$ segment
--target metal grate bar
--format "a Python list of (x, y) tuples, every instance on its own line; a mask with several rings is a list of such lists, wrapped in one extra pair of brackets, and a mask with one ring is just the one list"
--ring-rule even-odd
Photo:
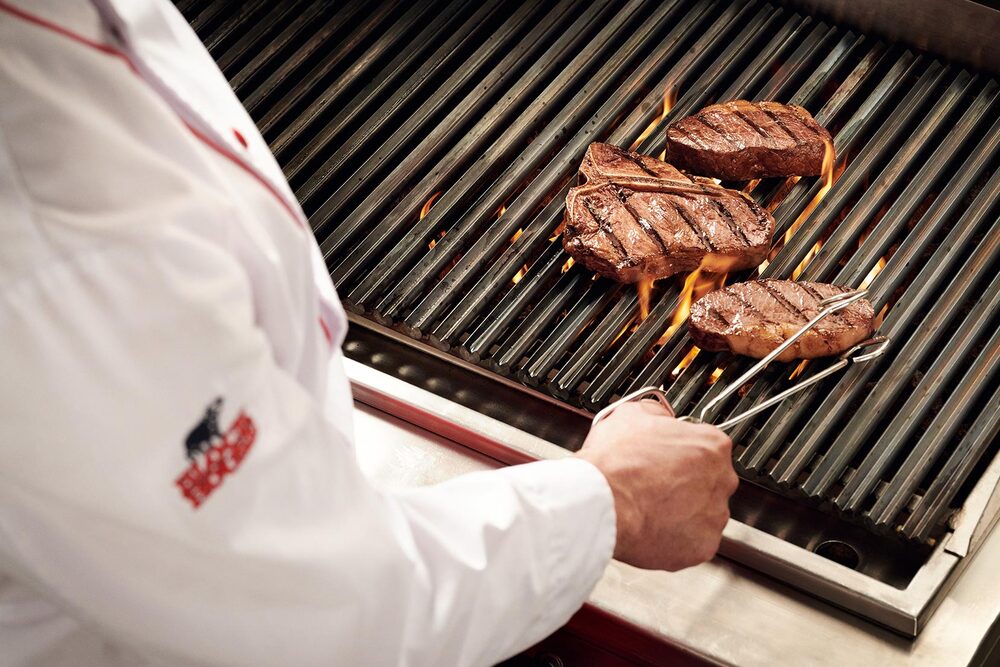
[[(343, 37), (341, 26), (351, 25), (363, 9), (363, 3), (352, 1), (344, 4), (339, 13), (330, 17), (272, 72), (243, 99), (244, 105), (257, 123), (262, 134), (270, 141), (277, 127), (305, 96), (315, 82), (345, 59), (361, 41), (375, 30), (389, 13), (388, 7), (380, 8), (375, 14), (368, 16), (352, 30), (348, 39), (337, 39)], [(286, 90), (293, 73), (314, 61), (320, 52), (325, 56), (307, 73), (300, 73), (295, 78), (295, 86), (290, 90)]]
[[(898, 397), (904, 391), (909, 392), (909, 398), (900, 409), (895, 411), (892, 421), (858, 467), (858, 471), (834, 500), (835, 504), (843, 510), (859, 511), (892, 461), (920, 426), (921, 419), (932, 412), (934, 404), (949, 388), (955, 377), (966, 370), (963, 360), (971, 353), (982, 332), (989, 326), (1000, 309), (1000, 277), (985, 291), (985, 296), (959, 326), (959, 334), (946, 343), (933, 364), (917, 385), (910, 391), (911, 379), (890, 373), (879, 382), (874, 391), (880, 399), (884, 396)], [(861, 440), (872, 435), (861, 430), (870, 420), (852, 420), (832, 447), (840, 451), (856, 450)], [(992, 368), (983, 368), (977, 363), (968, 373), (959, 391), (953, 397), (976, 391), (979, 386), (972, 378), (984, 374), (989, 375)], [(891, 482), (883, 497), (889, 497), (897, 490)], [(880, 415), (874, 410), (866, 410), (866, 417), (872, 413), (872, 420)], [(988, 349), (979, 359), (988, 361), (991, 357)], [(947, 413), (944, 409), (937, 416)], [(921, 451), (917, 446), (912, 452)], [(817, 475), (823, 474), (817, 469)]]
[(945, 464), (915, 508), (902, 528), (906, 536), (926, 541), (942, 516), (947, 512), (952, 501), (969, 478), (977, 462), (981, 459), (989, 445), (1000, 435), (1000, 385), (998, 385), (965, 436), (953, 451)]
[[(478, 113), (490, 98), (479, 91), (469, 92), (459, 102), (458, 95), (486, 75), (485, 92), (495, 83), (501, 85), (519, 70), (506, 71), (490, 64), (506, 52), (505, 64), (510, 67), (513, 59), (523, 58), (537, 43), (521, 40), (519, 46), (514, 45), (520, 31), (533, 17), (533, 5), (525, 5), (496, 31), (483, 40), (477, 38), (478, 32), (470, 30), (453, 48), (460, 49), (468, 42), (481, 42), (472, 55), (460, 63), (454, 61), (458, 56), (450, 51), (430, 59), (441, 73), (451, 68), (452, 73), (439, 87), (443, 93), (432, 95), (392, 132), (353, 174), (338, 181), (338, 187), (309, 218), (317, 234), (322, 234), (340, 212), (364, 190), (364, 186), (390, 165), (397, 165), (405, 158), (409, 161), (423, 159), (428, 161), (435, 155), (406, 150), (407, 143), (438, 114), (449, 108), (458, 107), (436, 131), (457, 130), (463, 120), (463, 113)], [(309, 180), (296, 192), (308, 204), (319, 195), (319, 188), (342, 170), (350, 159), (361, 151), (388, 122), (396, 106), (407, 101), (395, 95), (364, 125), (348, 139), (341, 150), (334, 153), (321, 165), (312, 170)], [(489, 12), (479, 12), (472, 18), (485, 33), (485, 25), (493, 13), (499, 13), (501, 7), (495, 7)], [(414, 82), (416, 90), (430, 86), (432, 71), (421, 73), (422, 78)]]
[[(818, 388), (780, 406), (737, 460), (746, 469), (760, 472), (804, 414), (812, 413), (813, 417), (802, 429), (803, 436), (780, 458), (771, 475), (778, 482), (788, 484), (795, 480), (817, 451), (828, 433), (835, 432), (844, 424), (846, 410), (865, 389), (869, 378), (876, 377), (878, 363), (849, 369), (821, 406), (817, 406), (810, 411), (808, 407)], [(969, 263), (959, 269), (959, 263), (964, 257), (961, 251), (973, 236), (974, 231), (991, 207), (990, 194), (1000, 189), (1000, 180), (994, 179), (973, 203), (913, 282), (923, 286), (923, 291), (906, 293), (890, 311), (881, 329), (886, 336), (905, 336), (907, 331), (915, 330), (925, 309), (937, 301), (943, 283), (957, 272), (964, 275), (977, 274), (990, 266), (986, 247), (980, 246)], [(1000, 143), (1000, 121), (977, 148), (977, 152), (957, 174), (956, 180), (925, 214), (916, 229), (924, 233), (909, 236), (880, 275), (879, 284), (892, 283), (894, 275), (904, 275), (940, 228), (949, 220), (957, 204), (967, 193), (982, 165), (995, 154)], [(906, 345), (916, 345), (918, 339), (911, 338)]]
[(516, 365), (528, 349), (537, 339), (542, 331), (558, 315), (571, 299), (576, 288), (587, 279), (582, 272), (577, 271), (561, 275), (554, 287), (545, 294), (541, 300), (501, 346), (497, 354), (497, 366), (502, 369), (507, 369)]
[[(973, 265), (975, 269), (965, 267), (944, 291), (934, 289), (951, 273), (937, 270), (945, 264), (945, 258), (936, 257), (934, 262), (928, 264), (915, 281), (922, 285), (923, 289), (906, 293), (906, 302), (897, 303), (887, 317), (881, 330), (886, 335), (902, 340), (906, 332), (917, 330), (919, 313), (931, 302), (936, 306), (919, 326), (924, 332), (937, 332), (959, 310), (961, 303), (973, 294), (974, 276), (991, 269), (992, 255), (989, 262), (980, 261)], [(783, 454), (771, 475), (778, 483), (791, 484), (804, 468), (826, 434), (842, 432), (845, 412), (861, 392), (876, 366), (857, 366), (847, 373), (804, 430), (805, 436)], [(954, 249), (963, 247), (988, 212), (1000, 191), (1000, 171), (994, 178), (977, 198), (955, 230), (956, 242), (963, 241), (962, 245), (944, 245), (945, 257), (962, 258)], [(884, 377), (910, 377), (919, 358), (939, 348), (931, 343), (932, 336), (910, 337), (898, 353), (892, 366), (886, 369)], [(855, 452), (832, 450), (802, 488), (811, 495), (816, 495), (830, 486), (843, 471)], [(985, 251), (995, 251), (997, 244), (991, 242), (981, 246), (984, 252), (976, 252), (974, 259), (981, 259)], [(876, 393), (865, 414), (874, 414), (874, 404), (882, 405)], [(943, 303), (938, 297), (944, 292), (953, 298)], [(861, 416), (852, 416), (851, 425)], [(901, 360), (908, 360), (905, 368)]]
[[(388, 245), (396, 240), (407, 229), (425, 229), (438, 218), (442, 208), (449, 208), (453, 196), (466, 197), (472, 186), (489, 175), (492, 164), (486, 155), (502, 160), (512, 156), (514, 148), (538, 127), (533, 118), (519, 118), (488, 150), (484, 150), (494, 138), (498, 127), (506, 125), (517, 113), (536, 87), (544, 83), (547, 68), (559, 65), (563, 56), (578, 48), (587, 33), (582, 29), (578, 32), (565, 35), (492, 107), (474, 127), (467, 131), (455, 146), (437, 161), (437, 167), (422, 179), (379, 221), (376, 214), (386, 198), (382, 185), (396, 186), (410, 178), (407, 173), (398, 168), (388, 177), (363, 201), (321, 241), (320, 248), (329, 261), (351, 247), (350, 251), (332, 271), (337, 283), (355, 280)], [(578, 79), (584, 68), (565, 67), (563, 73), (535, 100), (538, 105), (550, 104)], [(433, 193), (444, 190), (446, 175), (457, 171), (463, 174), (431, 212), (431, 218), (414, 225), (415, 214)], [(433, 141), (425, 140), (412, 151), (420, 159), (444, 141), (444, 134), (435, 134)], [(584, 27), (604, 14), (597, 13), (600, 4), (592, 8), (593, 14), (585, 13), (580, 20)], [(348, 297), (348, 301), (362, 301), (363, 292), (359, 286)], [(469, 158), (481, 152), (485, 155), (469, 166)], [(366, 237), (356, 243), (354, 238), (362, 231), (367, 231)], [(406, 165), (415, 171), (418, 164)]]
[[(430, 48), (430, 44), (422, 44), (410, 49), (401, 48), (412, 34), (414, 24), (420, 21), (427, 8), (423, 3), (416, 3), (379, 34), (378, 38), (348, 67), (331, 83), (317, 87), (318, 93), (271, 141), (272, 149), (278, 159), (282, 161), (287, 178), (292, 186), (299, 189), (297, 195), (306, 204), (320, 182), (310, 178), (303, 187), (303, 169), (313, 164), (330, 146), (330, 140), (345, 128), (349, 116), (339, 115), (330, 123), (313, 131), (309, 129), (330, 110), (337, 107), (346, 91), (364, 77), (372, 66), (393, 51), (401, 51), (390, 65), (401, 70)], [(454, 17), (463, 6), (448, 8), (448, 14), (438, 14), (424, 29), (428, 35), (436, 34), (443, 29), (449, 15)], [(302, 143), (299, 139), (306, 131), (310, 131), (310, 141)], [(356, 111), (349, 102), (343, 111), (348, 114)], [(391, 76), (383, 81), (393, 80)]]
[[(663, 60), (672, 56), (678, 41), (663, 41), (637, 66), (630, 66), (645, 43), (653, 38), (660, 23), (680, 6), (662, 5), (654, 11), (655, 19), (640, 25), (615, 55), (604, 64), (591, 83), (581, 90), (567, 107), (582, 113), (601, 99), (607, 99), (595, 115), (615, 116), (634, 99), (638, 87)], [(511, 228), (525, 230), (522, 239), (534, 238), (539, 232), (547, 237), (552, 228), (539, 230), (538, 224), (529, 225), (534, 211), (550, 196), (553, 189), (568, 181), (575, 173), (580, 156), (590, 142), (594, 140), (593, 127), (584, 126), (557, 154), (546, 162), (547, 147), (541, 142), (532, 143), (514, 164), (543, 166), (542, 170), (510, 204), (502, 222), (507, 237), (512, 233)], [(376, 306), (376, 311), (385, 317), (394, 318), (420, 297), (435, 265), (419, 265), (418, 269), (408, 275), (406, 281), (395, 286)], [(435, 314), (446, 304), (435, 302), (435, 295), (447, 291), (449, 302), (454, 296), (454, 282), (449, 278), (423, 300), (406, 323), (412, 330), (422, 332), (433, 316), (426, 311), (433, 306)], [(493, 198), (484, 208), (495, 211), (514, 188), (505, 184), (504, 188), (491, 190)], [(602, 92), (616, 82), (615, 73), (626, 67), (632, 70), (632, 77), (612, 93)], [(464, 272), (455, 274), (454, 280), (481, 266), (479, 254), (471, 253), (463, 263)], [(478, 209), (469, 217), (474, 220), (481, 214)], [(566, 121), (561, 117), (555, 122), (564, 127)]]
[(523, 280), (516, 284), (470, 335), (468, 344), (461, 348), (464, 358), (479, 361), (508, 328), (513, 319), (524, 310), (537, 293), (558, 276), (565, 261), (559, 246), (553, 244), (548, 247), (542, 255), (529, 269), (533, 274), (533, 280)]
[[(432, 289), (407, 319), (407, 325), (422, 331), (431, 327), (449, 305), (458, 297), (458, 302), (433, 330), (433, 339), (452, 344), (482, 312), (484, 306), (506, 288), (511, 276), (547, 241), (563, 216), (563, 203), (568, 187), (562, 187), (528, 226), (523, 226), (523, 235), (484, 270), (475, 283), (469, 285), (473, 276), (472, 272), (456, 275), (454, 282)], [(733, 4), (701, 32), (701, 36), (680, 58), (664, 78), (667, 82), (678, 81), (675, 77), (707, 59), (714, 41), (738, 19), (743, 21), (753, 5), (742, 6)], [(624, 102), (621, 98), (630, 96), (630, 90), (622, 90), (599, 109), (572, 141), (573, 149), (564, 149), (560, 155), (569, 174), (576, 168), (580, 155), (590, 141), (602, 139), (595, 129), (604, 127), (621, 112)], [(652, 121), (662, 103), (663, 90), (668, 84), (661, 81), (608, 140), (614, 142), (618, 135), (635, 136)], [(670, 54), (687, 43), (686, 33), (698, 23), (687, 21), (678, 24), (661, 43), (671, 46)], [(702, 18), (708, 8), (701, 2), (688, 16)], [(513, 215), (510, 208), (503, 218)], [(464, 288), (465, 294), (455, 293)]]
[[(867, 515), (877, 524), (887, 524), (904, 509), (907, 502), (931, 467), (941, 454), (973, 407), (980, 393), (992, 386), (996, 386), (997, 370), (1000, 365), (1000, 329), (995, 329), (983, 352), (977, 357), (974, 363), (920, 439), (903, 462), (885, 490)], [(1000, 294), (1000, 278), (987, 289), (988, 294)], [(906, 443), (900, 443), (895, 447), (897, 456)], [(863, 465), (859, 470), (866, 470)]]
[[(458, 217), (482, 181), (491, 181), (497, 166), (517, 157), (517, 151), (530, 134), (538, 131), (545, 122), (548, 109), (584, 82), (589, 60), (600, 57), (612, 43), (613, 32), (625, 30), (640, 8), (637, 2), (630, 10), (619, 14), (576, 56), (519, 117), (514, 101), (529, 100), (537, 84), (555, 62), (577, 49), (587, 31), (565, 31), (564, 37), (546, 56), (484, 119), (470, 135), (478, 131), (484, 136), (482, 144), (459, 143), (439, 164), (439, 168), (414, 188), (413, 193), (424, 201), (435, 189), (445, 189), (439, 171), (460, 172), (457, 167), (484, 144), (488, 133), (512, 119), (514, 123), (469, 167), (462, 172), (424, 219), (414, 223), (417, 202), (406, 198), (373, 233), (380, 235), (374, 241), (366, 240), (363, 246), (379, 248), (381, 239), (395, 239), (396, 243), (348, 295), (350, 303), (366, 305), (383, 293), (390, 282), (405, 273), (400, 285), (421, 284), (441, 272), (453, 259), (452, 246), (460, 248), (474, 235), (488, 235), (499, 243), (516, 233), (507, 223), (513, 213), (493, 222), (505, 201), (548, 150), (553, 151), (557, 136), (536, 143), (533, 155), (522, 155), (515, 167), (505, 171), (487, 194), (461, 216), (458, 225), (448, 224), (448, 220)], [(410, 262), (426, 249), (426, 231), (427, 227), (447, 229), (447, 235), (411, 269)], [(363, 265), (353, 254), (334, 270), (334, 276), (348, 278)], [(585, 26), (603, 16), (601, 5), (591, 7), (595, 14), (584, 16)], [(592, 101), (580, 99), (576, 111), (566, 121), (583, 112)], [(610, 67), (595, 88), (608, 84)], [(470, 262), (478, 253), (471, 251), (465, 261)], [(399, 232), (406, 226), (411, 227), (400, 239)], [(458, 265), (452, 271), (463, 271)]]
[(585, 291), (574, 308), (570, 310), (548, 337), (541, 344), (538, 350), (526, 361), (526, 369), (520, 376), (527, 384), (536, 386), (540, 384), (586, 327), (594, 320), (598, 313), (619, 297), (621, 289), (602, 285), (595, 285), (593, 280), (591, 285)]

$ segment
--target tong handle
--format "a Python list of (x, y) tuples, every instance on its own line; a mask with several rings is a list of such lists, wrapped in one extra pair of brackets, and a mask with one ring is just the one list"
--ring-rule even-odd
[(670, 416), (675, 416), (674, 411), (667, 398), (663, 390), (662, 386), (647, 386), (630, 393), (610, 404), (598, 412), (594, 417), (591, 424), (595, 425), (609, 415), (617, 408), (624, 404), (629, 402), (650, 399), (656, 400), (669, 412)]

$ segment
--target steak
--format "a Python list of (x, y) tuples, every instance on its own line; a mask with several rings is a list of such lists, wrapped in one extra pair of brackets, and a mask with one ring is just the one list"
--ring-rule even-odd
[(579, 170), (584, 182), (615, 180), (624, 180), (632, 178), (656, 178), (689, 182), (689, 178), (671, 165), (652, 157), (625, 150), (609, 144), (595, 142), (589, 146)]
[[(706, 351), (727, 351), (761, 359), (798, 331), (821, 310), (819, 303), (824, 299), (853, 290), (848, 287), (819, 283), (764, 279), (735, 284), (710, 293), (700, 299), (691, 307), (689, 331), (696, 345)], [(776, 358), (781, 361), (821, 357), (839, 354), (871, 336), (874, 331), (874, 308), (868, 300), (861, 299), (841, 310), (829, 315)]]
[(736, 100), (709, 106), (668, 126), (665, 158), (672, 164), (689, 172), (731, 181), (737, 181), (769, 177), (821, 175), (826, 144), (833, 150), (831, 135), (802, 107), (771, 102), (752, 102)]
[(767, 256), (775, 223), (770, 214), (742, 194), (711, 183), (643, 177), (618, 177), (614, 180), (595, 180), (571, 189), (567, 197), (566, 226), (562, 236), (565, 251), (589, 269), (620, 282), (635, 282), (643, 278), (660, 278), (702, 267), (707, 271), (721, 272), (758, 266)]

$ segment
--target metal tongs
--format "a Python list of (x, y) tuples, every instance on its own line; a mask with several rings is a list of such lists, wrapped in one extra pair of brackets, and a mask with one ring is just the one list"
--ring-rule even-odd
[[(826, 317), (849, 306), (867, 295), (867, 288), (832, 296), (820, 302), (822, 310), (793, 335), (760, 360), (705, 405), (697, 415), (681, 416), (679, 420), (697, 423), (705, 423), (709, 412), (761, 372), (777, 357)], [(722, 429), (728, 428), (749, 418), (841, 370), (852, 363), (861, 363), (883, 356), (891, 341), (888, 337), (876, 336), (858, 344), (840, 355), (836, 362), (822, 371), (794, 385), (761, 403), (715, 426)], [(673, 416), (673, 412), (662, 386), (647, 386), (625, 396), (604, 408), (595, 415), (593, 423), (597, 423), (624, 403), (647, 399), (658, 400)], [(877, 344), (877, 349), (861, 354), (857, 352)]]

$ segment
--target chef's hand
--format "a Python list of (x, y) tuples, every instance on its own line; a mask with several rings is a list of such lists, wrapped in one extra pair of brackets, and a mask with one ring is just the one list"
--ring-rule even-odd
[(617, 540), (614, 558), (641, 568), (676, 571), (711, 559), (718, 550), (723, 529), (729, 517), (728, 500), (737, 488), (738, 480), (731, 463), (732, 442), (724, 432), (712, 426), (680, 422), (656, 401), (645, 400), (623, 404), (592, 428), (578, 456), (594, 464), (606, 477), (613, 493), (617, 518)]

